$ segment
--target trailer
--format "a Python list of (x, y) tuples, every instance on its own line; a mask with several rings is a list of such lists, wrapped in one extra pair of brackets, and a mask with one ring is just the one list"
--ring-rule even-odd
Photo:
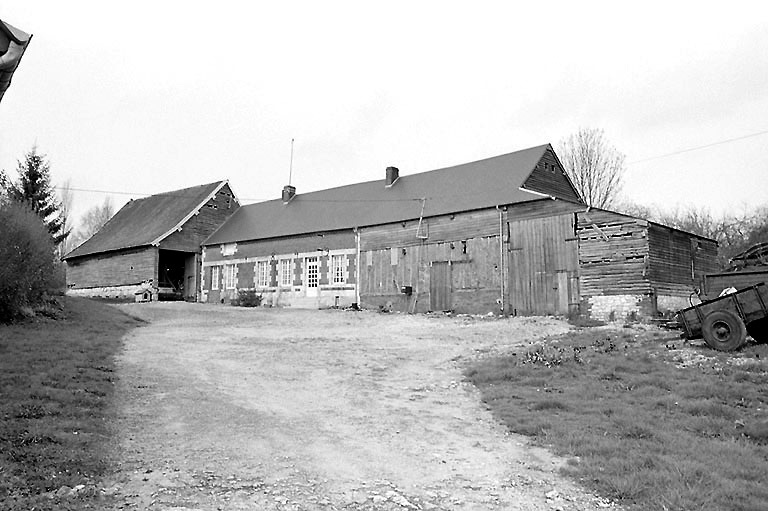
[(742, 346), (746, 340), (747, 332), (758, 342), (768, 342), (768, 286), (764, 283), (759, 283), (678, 311), (678, 322), (683, 326), (683, 337), (689, 340), (703, 338), (708, 345), (714, 349), (722, 351), (732, 351)]

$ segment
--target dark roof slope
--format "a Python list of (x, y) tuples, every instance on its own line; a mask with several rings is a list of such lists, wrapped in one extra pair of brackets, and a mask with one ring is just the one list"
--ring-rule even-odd
[(212, 183), (150, 196), (145, 198), (128, 201), (95, 235), (62, 258), (67, 259), (111, 251), (150, 245), (158, 242), (173, 232), (177, 226), (200, 207), (226, 183), (226, 181), (218, 181)]
[(7, 23), (0, 20), (0, 102), (10, 85), (12, 76), (17, 68), (25, 50), (29, 43), (32, 36), (18, 29)]
[(521, 189), (541, 158), (552, 147), (548, 144), (465, 164), (401, 177), (390, 187), (385, 187), (383, 179), (297, 195), (286, 205), (280, 199), (243, 206), (203, 243), (209, 245), (374, 225), (420, 218), (425, 217), (479, 209), (540, 199), (542, 194)]

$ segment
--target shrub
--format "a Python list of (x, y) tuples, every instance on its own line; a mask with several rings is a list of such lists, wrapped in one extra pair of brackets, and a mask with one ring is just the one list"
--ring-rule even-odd
[(54, 248), (50, 234), (40, 218), (26, 207), (10, 202), (0, 203), (0, 322), (9, 322), (29, 308), (42, 302), (50, 286), (53, 273), (53, 258)]
[(238, 295), (237, 299), (232, 301), (233, 305), (245, 307), (256, 307), (260, 305), (263, 299), (262, 295), (258, 294), (253, 290), (238, 290)]

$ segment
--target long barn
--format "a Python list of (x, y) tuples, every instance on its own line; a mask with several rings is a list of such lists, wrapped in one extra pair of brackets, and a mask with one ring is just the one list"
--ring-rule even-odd
[(284, 188), (280, 199), (241, 207), (202, 244), (201, 301), (228, 303), (243, 289), (254, 290), (270, 305), (297, 307), (358, 306), (408, 312), (445, 311), (464, 313), (519, 315), (560, 314), (609, 319), (657, 315), (685, 306), (693, 289), (700, 286), (704, 274), (716, 270), (716, 242), (627, 215), (587, 208), (570, 182), (552, 146), (548, 144), (474, 162), (400, 177), (398, 168), (386, 167), (384, 179), (302, 194), (290, 185)]

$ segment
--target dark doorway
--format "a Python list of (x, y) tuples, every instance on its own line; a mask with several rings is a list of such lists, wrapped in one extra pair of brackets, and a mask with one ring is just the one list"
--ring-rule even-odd
[(187, 259), (191, 254), (184, 252), (165, 250), (159, 250), (159, 256), (158, 279), (159, 299), (164, 300), (183, 300), (185, 296), (185, 287), (186, 283), (185, 272), (185, 267)]

